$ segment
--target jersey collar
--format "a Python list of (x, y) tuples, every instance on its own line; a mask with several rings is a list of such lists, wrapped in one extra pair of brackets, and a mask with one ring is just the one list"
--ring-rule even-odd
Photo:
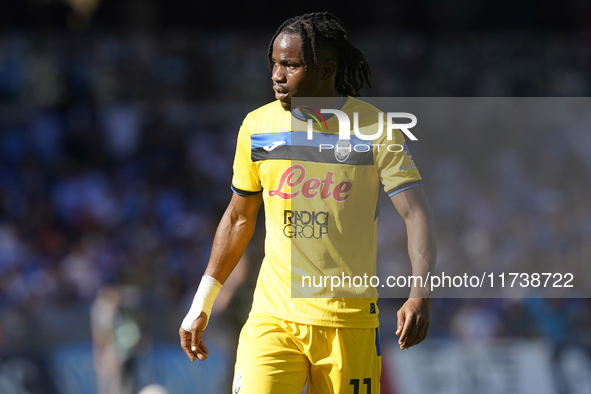
[[(346, 102), (347, 98), (348, 97), (342, 94), (341, 93), (339, 100), (333, 109), (335, 109), (339, 110), (343, 107)], [(300, 120), (305, 121), (308, 119), (302, 114), (292, 109), (291, 112), (293, 116)], [(331, 118), (335, 114), (325, 114), (327, 115), (323, 117), (327, 120)]]

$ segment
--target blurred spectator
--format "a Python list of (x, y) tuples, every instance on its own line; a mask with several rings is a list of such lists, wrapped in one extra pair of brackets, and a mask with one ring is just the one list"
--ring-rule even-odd
[(105, 286), (98, 293), (91, 310), (91, 325), (98, 390), (98, 394), (130, 394), (134, 392), (133, 381), (133, 362), (142, 335), (137, 317), (130, 310), (138, 310), (140, 305), (136, 289), (119, 287)]

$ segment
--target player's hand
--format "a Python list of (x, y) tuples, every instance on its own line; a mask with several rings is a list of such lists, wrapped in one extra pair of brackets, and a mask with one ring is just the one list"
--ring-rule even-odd
[(209, 351), (202, 341), (202, 334), (207, 322), (207, 315), (202, 311), (198, 318), (192, 323), (191, 332), (188, 332), (180, 326), (179, 333), (181, 346), (189, 358), (193, 361), (197, 358), (202, 361), (207, 359)]
[(396, 335), (399, 335), (399, 344), (401, 349), (407, 349), (422, 342), (426, 338), (430, 323), (430, 299), (420, 298), (409, 298), (400, 309), (397, 313), (398, 322)]

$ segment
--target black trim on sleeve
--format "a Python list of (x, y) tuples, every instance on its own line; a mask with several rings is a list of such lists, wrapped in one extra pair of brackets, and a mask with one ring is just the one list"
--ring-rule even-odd
[(401, 191), (414, 187), (423, 186), (422, 180), (417, 180), (419, 181), (412, 181), (404, 183), (394, 188), (387, 191), (388, 196), (391, 197)]
[(247, 191), (240, 189), (237, 188), (233, 185), (231, 185), (231, 188), (233, 192), (241, 196), (253, 196), (258, 194), (262, 192), (263, 188), (259, 191)]

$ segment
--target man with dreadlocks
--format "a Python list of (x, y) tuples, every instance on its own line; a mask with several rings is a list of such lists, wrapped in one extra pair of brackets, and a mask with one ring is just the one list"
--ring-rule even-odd
[[(252, 309), (239, 339), (233, 394), (299, 394), (308, 381), (308, 393), (378, 393), (381, 365), (378, 324), (377, 292), (373, 288), (361, 298), (334, 296), (292, 298), (292, 276), (310, 275), (335, 266), (344, 273), (354, 272), (353, 265), (362, 266), (366, 273), (375, 274), (376, 256), (376, 207), (380, 182), (405, 222), (408, 235), (408, 247), (414, 275), (424, 275), (434, 267), (436, 253), (434, 225), (431, 212), (422, 188), (421, 178), (408, 151), (394, 153), (369, 151), (359, 155), (360, 161), (335, 161), (336, 154), (324, 155), (315, 148), (297, 143), (297, 132), (292, 127), (292, 115), (302, 119), (302, 112), (291, 106), (293, 97), (325, 97), (332, 101), (335, 109), (361, 109), (371, 107), (354, 98), (365, 84), (369, 85), (370, 69), (361, 52), (352, 45), (340, 20), (327, 12), (307, 14), (290, 19), (282, 24), (271, 40), (268, 54), (276, 100), (250, 113), (245, 119), (239, 132), (232, 181), (233, 196), (216, 232), (209, 263), (190, 309), (179, 330), (181, 345), (190, 359), (206, 360), (208, 352), (202, 338), (215, 297), (242, 255), (253, 233), (259, 206), (264, 202), (266, 222), (265, 255), (258, 278)], [(398, 312), (397, 336), (402, 350), (421, 342), (427, 335), (430, 319), (429, 293), (423, 288), (412, 288), (409, 298)], [(338, 135), (317, 129), (315, 135), (336, 142)], [(301, 225), (313, 221), (319, 226), (316, 233), (304, 232)], [(393, 141), (403, 146), (404, 138), (399, 130), (395, 130)]]

